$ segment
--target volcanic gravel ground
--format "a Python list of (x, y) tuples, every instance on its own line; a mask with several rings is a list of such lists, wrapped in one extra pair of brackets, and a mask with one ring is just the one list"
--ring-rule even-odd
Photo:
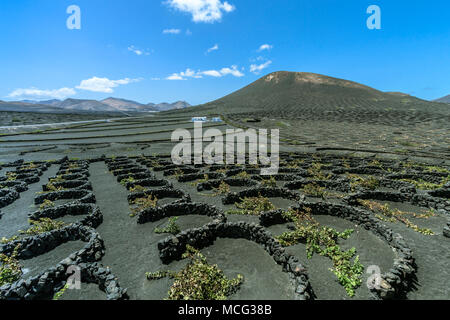
[(29, 228), (28, 218), (28, 214), (38, 210), (34, 203), (34, 197), (36, 196), (36, 192), (42, 192), (42, 183), (46, 183), (50, 177), (56, 174), (57, 170), (56, 166), (51, 166), (40, 178), (40, 182), (28, 185), (29, 189), (20, 194), (20, 198), (10, 205), (2, 209), (3, 216), (0, 220), (0, 238), (4, 237), (8, 238), (16, 234), (20, 230), (25, 230)]
[(20, 260), (20, 262), (23, 267), (24, 273), (23, 278), (26, 279), (40, 274), (42, 271), (52, 267), (56, 265), (61, 261), (68, 257), (71, 254), (79, 250), (84, 246), (84, 242), (80, 241), (70, 241), (62, 244), (49, 252), (27, 260)]
[[(355, 123), (355, 132), (348, 133), (342, 127), (339, 134), (325, 126), (311, 124), (300, 134), (300, 130), (288, 130), (297, 142), (313, 142), (317, 145), (303, 145), (287, 141), (280, 141), (282, 161), (275, 188), (262, 185), (259, 167), (251, 166), (173, 166), (169, 154), (174, 144), (170, 140), (170, 132), (160, 132), (177, 127), (193, 130), (188, 118), (152, 116), (139, 119), (123, 119), (50, 128), (54, 131), (22, 135), (30, 130), (19, 128), (2, 132), (7, 134), (0, 142), (1, 177), (20, 166), (15, 160), (38, 161), (49, 160), (52, 166), (39, 177), (39, 182), (28, 184), (28, 190), (19, 192), (20, 197), (1, 208), (0, 237), (10, 237), (28, 226), (28, 214), (40, 209), (33, 201), (50, 177), (58, 174), (58, 170), (76, 167), (83, 173), (82, 180), (87, 183), (80, 192), (76, 187), (65, 190), (78, 196), (54, 201), (55, 208), (72, 208), (84, 200), (90, 209), (77, 215), (62, 215), (56, 219), (83, 228), (81, 224), (104, 241), (104, 249), (99, 244), (90, 257), (80, 255), (80, 263), (89, 267), (95, 262), (99, 263), (102, 272), (112, 272), (113, 285), (126, 288), (129, 299), (165, 299), (173, 281), (167, 278), (151, 281), (146, 279), (145, 273), (164, 270), (179, 271), (187, 264), (186, 260), (169, 259), (162, 248), (175, 238), (170, 234), (156, 234), (154, 229), (166, 226), (171, 216), (178, 217), (177, 224), (185, 234), (194, 234), (212, 223), (225, 227), (234, 226), (241, 230), (257, 224), (272, 237), (293, 229), (293, 225), (274, 212), (263, 212), (258, 215), (239, 215), (225, 213), (230, 209), (237, 209), (234, 202), (247, 195), (266, 195), (277, 208), (285, 211), (290, 207), (304, 206), (314, 208), (312, 215), (321, 224), (342, 231), (349, 228), (355, 230), (349, 239), (337, 241), (344, 251), (354, 247), (364, 267), (361, 286), (357, 288), (355, 297), (350, 298), (331, 270), (331, 259), (315, 254), (311, 260), (307, 258), (305, 244), (299, 244), (285, 248), (285, 257), (270, 251), (268, 243), (258, 243), (260, 235), (251, 240), (232, 232), (209, 241), (200, 242), (202, 252), (211, 264), (217, 264), (229, 278), (242, 274), (245, 282), (229, 299), (294, 299), (300, 297), (322, 299), (376, 299), (380, 298), (409, 299), (449, 299), (449, 240), (442, 234), (450, 213), (450, 186), (448, 182), (450, 163), (448, 155), (436, 146), (426, 147), (426, 154), (409, 144), (410, 153), (396, 152), (387, 130), (381, 130), (388, 120), (375, 122), (376, 130), (371, 133)], [(30, 259), (20, 259), (25, 271), (24, 278), (48, 273), (51, 268), (89, 244), (77, 238), (59, 243), (46, 253), (34, 253)], [(374, 212), (362, 206), (357, 199), (374, 201), (406, 212), (423, 213), (433, 208), (436, 215), (426, 219), (410, 218), (411, 222), (433, 231), (435, 235), (424, 235), (399, 222), (393, 223), (380, 220)], [(401, 275), (400, 282), (389, 282), (389, 296), (383, 295), (382, 289), (370, 292), (365, 283), (370, 275), (366, 271), (369, 266), (379, 266), (384, 278), (388, 280), (390, 271)], [(158, 194), (157, 208), (137, 211), (135, 216), (130, 216), (136, 194), (129, 189), (146, 181), (153, 185), (144, 187), (146, 192), (137, 196)], [(62, 299), (106, 299), (106, 289), (98, 284), (84, 281), (81, 290), (67, 290)], [(279, 261), (291, 254), (304, 269), (308, 295), (292, 281), (292, 273)], [(427, 137), (445, 145), (447, 138), (438, 127), (433, 132), (418, 123), (415, 134), (406, 133), (414, 138)], [(394, 174), (409, 175), (415, 180), (424, 179), (435, 184), (435, 191), (415, 189), (412, 183), (402, 180)], [(327, 193), (323, 199), (300, 189), (309, 184), (321, 185)], [(349, 174), (357, 175), (361, 179), (375, 178), (379, 184), (373, 188), (362, 184), (354, 186)], [(217, 195), (217, 189), (205, 187), (210, 183), (214, 185), (224, 181), (231, 183), (230, 193)], [(321, 146), (356, 150), (369, 149), (363, 152), (322, 150)], [(65, 284), (58, 278), (51, 289), (55, 293)], [(234, 175), (245, 170), (250, 176), (240, 180)], [(387, 134), (376, 141), (372, 137), (382, 131)], [(316, 164), (322, 164), (321, 175), (313, 170)], [(232, 126), (219, 124), (217, 128), (223, 130)], [(109, 294), (109, 298), (122, 298), (126, 296)], [(361, 222), (363, 218), (372, 221), (369, 225)], [(283, 120), (291, 129), (293, 122)], [(127, 178), (134, 183), (125, 187)], [(332, 144), (328, 139), (332, 136), (337, 139)], [(405, 124), (404, 132), (413, 129)], [(74, 176), (66, 181), (81, 179)], [(381, 148), (375, 147), (379, 143), (385, 143)], [(209, 179), (201, 181), (206, 173)], [(187, 170), (180, 174), (176, 169)], [(0, 299), (5, 291), (0, 290)]]

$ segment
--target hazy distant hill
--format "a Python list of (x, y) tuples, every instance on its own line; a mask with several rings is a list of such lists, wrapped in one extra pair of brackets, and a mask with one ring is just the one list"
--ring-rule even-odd
[(106, 104), (111, 107), (121, 111), (134, 111), (136, 112), (159, 111), (158, 109), (151, 106), (144, 105), (140, 103), (133, 101), (124, 99), (112, 98), (108, 98), (101, 101), (102, 103)]
[(110, 97), (101, 101), (94, 100), (72, 99), (67, 99), (62, 101), (57, 99), (45, 101), (40, 101), (26, 100), (15, 102), (0, 102), (0, 111), (39, 112), (114, 112), (155, 112), (186, 108), (191, 106), (186, 102), (180, 101), (170, 104), (171, 103), (152, 104), (143, 104), (133, 101), (124, 99), (114, 98)]
[(49, 105), (41, 104), (36, 104), (21, 102), (12, 102), (0, 101), (0, 111), (24, 112), (28, 112), (49, 113), (61, 113), (61, 108), (55, 107)]
[(448, 95), (446, 96), (436, 100), (433, 101), (437, 102), (446, 103), (450, 103), (450, 95)]
[(21, 102), (33, 104), (49, 105), (54, 106), (56, 106), (62, 101), (57, 99), (51, 99), (53, 100), (41, 101), (25, 100), (19, 101)]
[(98, 112), (101, 111), (117, 111), (116, 108), (111, 107), (101, 102), (94, 100), (69, 99), (65, 99), (56, 106), (66, 110), (69, 110), (94, 111)]
[(383, 92), (355, 82), (312, 73), (294, 72), (286, 72), (282, 71), (272, 73), (265, 76), (245, 87), (224, 97), (206, 104), (185, 110), (180, 113), (215, 113), (235, 115), (240, 114), (253, 114), (262, 117), (287, 118), (305, 118), (305, 115), (315, 113), (319, 119), (325, 115), (330, 119), (334, 113), (354, 113), (363, 114), (376, 112), (376, 113), (392, 111), (408, 114), (410, 111), (440, 113), (448, 114), (450, 110), (443, 104), (430, 102), (405, 94)]
[(159, 111), (178, 110), (187, 108), (191, 106), (190, 104), (184, 101), (178, 101), (176, 102), (171, 104), (167, 103), (153, 104), (151, 103), (146, 106), (151, 106), (155, 108)]

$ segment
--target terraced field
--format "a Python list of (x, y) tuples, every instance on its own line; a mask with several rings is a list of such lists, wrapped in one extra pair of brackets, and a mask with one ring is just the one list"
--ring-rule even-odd
[[(52, 299), (56, 294), (59, 299), (164, 299), (177, 282), (176, 274), (185, 271), (199, 254), (211, 265), (217, 264), (226, 279), (241, 279), (224, 292), (229, 299), (449, 299), (449, 263), (450, 163), (445, 157), (421, 158), (392, 153), (328, 151), (287, 141), (279, 143), (282, 153), (279, 173), (272, 177), (260, 176), (261, 165), (173, 165), (169, 155), (174, 144), (169, 139), (174, 128), (184, 128), (192, 132), (193, 126), (186, 117), (153, 116), (40, 127), (36, 133), (24, 128), (4, 130), (0, 146), (0, 232), (2, 261), (9, 261), (13, 275), (0, 284), (0, 299)], [(68, 277), (75, 269), (80, 273), (81, 286), (79, 290), (64, 290)], [(233, 127), (228, 123), (204, 124), (222, 130)], [(193, 247), (199, 252), (190, 258), (182, 255)]]

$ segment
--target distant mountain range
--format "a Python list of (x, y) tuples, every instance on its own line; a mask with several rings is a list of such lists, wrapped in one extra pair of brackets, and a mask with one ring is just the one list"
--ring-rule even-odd
[(434, 100), (436, 102), (446, 103), (450, 103), (450, 95), (447, 95), (447, 96)]
[(25, 100), (21, 101), (13, 102), (0, 101), (0, 111), (33, 112), (58, 113), (77, 112), (120, 112), (124, 113), (131, 112), (155, 112), (182, 109), (190, 107), (190, 104), (184, 101), (178, 101), (174, 103), (167, 103), (153, 104), (155, 103), (143, 104), (130, 100), (115, 98), (111, 97), (100, 101), (94, 100), (73, 99), (59, 100), (56, 99), (44, 101)]

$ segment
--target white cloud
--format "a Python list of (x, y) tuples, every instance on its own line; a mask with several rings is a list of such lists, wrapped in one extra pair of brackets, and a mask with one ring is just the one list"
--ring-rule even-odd
[(175, 73), (171, 75), (166, 78), (168, 80), (188, 80), (185, 78), (202, 78), (201, 74), (198, 72), (196, 72), (188, 68), (186, 71), (178, 73)]
[(219, 71), (215, 70), (210, 70), (202, 72), (204, 75), (215, 77), (221, 77), (222, 75)]
[(68, 97), (76, 94), (76, 92), (73, 88), (63, 88), (51, 90), (43, 90), (35, 88), (23, 89), (17, 89), (12, 92), (8, 95), (9, 98), (22, 99), (64, 99)]
[(215, 44), (215, 45), (207, 50), (207, 53), (209, 53), (213, 51), (219, 50), (219, 48), (218, 44)]
[(268, 51), (272, 49), (273, 47), (273, 45), (265, 44), (263, 44), (263, 46), (262, 44), (258, 50), (259, 51), (261, 51), (268, 50)]
[(178, 80), (188, 80), (184, 78), (180, 75), (176, 73), (175, 73), (171, 75), (166, 78), (166, 80), (173, 80), (171, 81)]
[(221, 0), (168, 0), (164, 2), (171, 7), (180, 11), (190, 13), (194, 22), (200, 22), (213, 23), (221, 20), (224, 12), (227, 13), (231, 12), (235, 10), (235, 6), (231, 4), (226, 1), (222, 2)]
[(180, 34), (181, 32), (181, 30), (179, 29), (165, 29), (164, 31), (163, 29), (163, 34)]
[(234, 76), (237, 77), (242, 77), (245, 75), (236, 68), (238, 67), (234, 65), (230, 68), (222, 68), (220, 71), (220, 73), (224, 76), (229, 75), (229, 74)]
[(142, 50), (138, 48), (136, 48), (136, 47), (132, 45), (128, 47), (128, 50), (134, 53), (139, 56), (144, 55), (149, 55), (150, 53), (148, 51)]
[(239, 71), (237, 66), (234, 65), (230, 68), (223, 68), (219, 70), (194, 71), (188, 68), (185, 72), (175, 73), (171, 75), (166, 78), (168, 80), (187, 80), (187, 78), (203, 78), (203, 76), (208, 76), (218, 78), (228, 75), (231, 75), (237, 77), (242, 77), (245, 75), (240, 71)]
[(78, 89), (95, 92), (110, 93), (114, 92), (113, 88), (115, 88), (121, 85), (125, 85), (127, 84), (141, 81), (143, 79), (132, 79), (128, 78), (117, 80), (111, 80), (107, 78), (92, 77), (92, 78), (85, 80), (81, 81), (80, 85), (76, 87)]
[(255, 73), (253, 74), (258, 74), (264, 69), (268, 67), (268, 66), (273, 62), (269, 60), (263, 64), (257, 65), (256, 64), (252, 64), (250, 67), (250, 72)]

